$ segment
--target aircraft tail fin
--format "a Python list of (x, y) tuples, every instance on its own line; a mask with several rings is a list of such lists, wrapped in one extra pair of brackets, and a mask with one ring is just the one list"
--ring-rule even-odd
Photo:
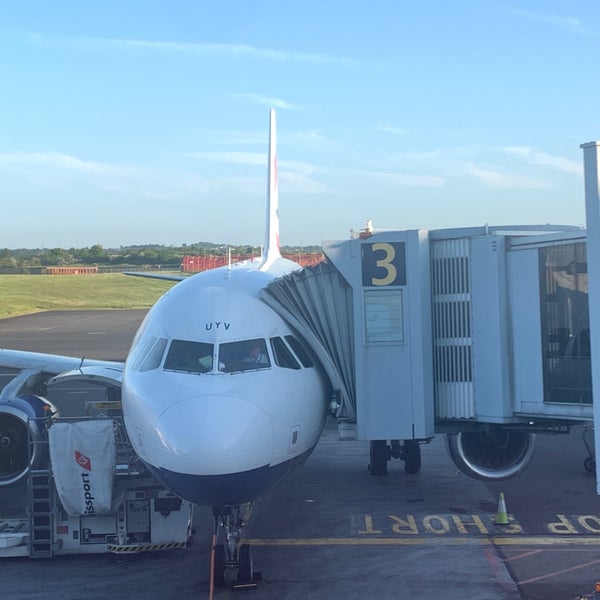
[(270, 113), (268, 164), (267, 200), (266, 217), (266, 228), (262, 260), (259, 266), (259, 270), (267, 270), (271, 264), (280, 257), (279, 220), (278, 210), (279, 206), (278, 188), (277, 167), (276, 138), (276, 123), (275, 110), (271, 108)]

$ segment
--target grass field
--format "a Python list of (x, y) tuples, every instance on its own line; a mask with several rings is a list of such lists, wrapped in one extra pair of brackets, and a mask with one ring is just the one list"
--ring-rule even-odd
[(0, 318), (8, 317), (49, 310), (149, 308), (174, 282), (134, 277), (128, 277), (122, 274), (94, 274), (77, 276), (39, 275), (0, 275)]

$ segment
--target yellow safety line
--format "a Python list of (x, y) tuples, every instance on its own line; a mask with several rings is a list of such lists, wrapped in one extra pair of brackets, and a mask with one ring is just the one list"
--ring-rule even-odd
[(504, 546), (577, 545), (600, 546), (600, 536), (525, 536), (521, 535), (509, 536), (470, 537), (444, 536), (437, 536), (405, 538), (386, 537), (376, 538), (311, 538), (283, 539), (245, 539), (245, 543), (261, 546), (351, 546), (426, 545), (430, 544), (441, 545), (492, 545)]

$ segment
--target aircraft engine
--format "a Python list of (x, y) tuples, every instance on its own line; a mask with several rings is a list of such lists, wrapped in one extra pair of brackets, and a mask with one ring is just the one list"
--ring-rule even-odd
[[(55, 412), (53, 405), (39, 396), (29, 395), (0, 402), (0, 486), (9, 486), (23, 481), (30, 469), (44, 468), (47, 464), (48, 454), (45, 444), (34, 443), (47, 439), (46, 425), (49, 419)], [(30, 448), (29, 441), (33, 441)]]
[(451, 458), (457, 467), (466, 474), (474, 478), (491, 481), (496, 481), (511, 478), (521, 472), (529, 462), (533, 452), (535, 435), (531, 433), (495, 427), (487, 429), (447, 435), (447, 447)]

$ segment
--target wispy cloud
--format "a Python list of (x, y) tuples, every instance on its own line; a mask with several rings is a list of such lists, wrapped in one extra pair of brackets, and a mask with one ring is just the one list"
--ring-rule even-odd
[(477, 179), (485, 185), (490, 187), (505, 188), (528, 189), (548, 189), (550, 186), (545, 180), (506, 172), (493, 167), (486, 167), (478, 166), (473, 163), (466, 164), (466, 173)]
[[(313, 176), (323, 174), (326, 170), (314, 164), (303, 161), (292, 161), (280, 160), (278, 164), (278, 174), (282, 189), (285, 188), (286, 193), (309, 194), (326, 194), (332, 192), (328, 186)], [(265, 170), (267, 163), (267, 153), (242, 152), (200, 152), (185, 155), (190, 158), (228, 164), (258, 166)], [(224, 180), (223, 189), (239, 188), (247, 192), (265, 185), (264, 174), (252, 179), (241, 177), (230, 177)]]
[(310, 175), (316, 173), (323, 173), (327, 171), (327, 169), (305, 161), (278, 160), (278, 167), (282, 170), (299, 173), (306, 175)]
[(221, 129), (223, 130), (211, 129), (193, 129), (189, 132), (198, 138), (216, 146), (218, 144), (226, 146), (247, 146), (266, 145), (267, 141), (267, 132), (262, 133), (247, 131)]
[(321, 53), (310, 53), (261, 47), (244, 44), (226, 44), (199, 42), (178, 42), (135, 39), (105, 38), (82, 36), (55, 36), (33, 32), (26, 34), (26, 39), (30, 44), (66, 48), (76, 51), (107, 51), (128, 49), (134, 51), (151, 52), (165, 54), (175, 54), (200, 57), (211, 57), (220, 56), (232, 59), (256, 59), (282, 63), (289, 62), (309, 63), (318, 65), (359, 66), (364, 63), (358, 59)]
[(388, 133), (401, 136), (407, 135), (407, 131), (405, 128), (394, 125), (388, 122), (380, 122), (376, 124), (376, 129)]
[(288, 101), (279, 98), (252, 93), (232, 93), (228, 96), (234, 99), (239, 99), (247, 101), (257, 105), (286, 110), (296, 110), (299, 108)]
[(298, 171), (282, 171), (278, 172), (280, 181), (287, 194), (293, 193), (300, 194), (328, 194), (333, 192), (325, 183), (312, 178), (308, 173)]
[[(185, 157), (229, 164), (247, 165), (265, 167), (268, 160), (267, 153), (243, 152), (198, 152), (185, 154)], [(301, 161), (278, 160), (279, 173), (285, 171), (308, 175), (319, 172), (324, 172), (324, 169), (312, 163)]]
[(330, 142), (330, 140), (326, 137), (317, 129), (311, 129), (313, 130), (302, 131), (295, 133), (295, 138), (302, 141), (306, 141), (311, 142), (316, 141), (320, 143), (325, 142)]
[(511, 6), (503, 6), (506, 10), (519, 17), (535, 21), (575, 33), (583, 35), (595, 35), (595, 33), (585, 27), (581, 22), (579, 18), (571, 16), (564, 16), (555, 14), (541, 13), (536, 13)]
[(396, 173), (372, 171), (365, 171), (360, 173), (372, 180), (377, 180), (399, 187), (416, 187), (439, 188), (445, 186), (445, 178), (437, 176), (425, 174), (421, 175)]
[(395, 168), (402, 172), (424, 172), (448, 180), (470, 179), (475, 178), (485, 185), (501, 188), (530, 189), (547, 189), (549, 180), (553, 177), (552, 171), (572, 175), (581, 175), (582, 169), (580, 163), (563, 157), (553, 155), (532, 147), (524, 146), (490, 147), (478, 146), (476, 147), (459, 147), (439, 149), (417, 153), (405, 153), (386, 156), (388, 168)]
[(196, 152), (183, 155), (190, 158), (192, 158), (223, 163), (258, 166), (265, 166), (267, 163), (267, 156), (265, 153), (245, 152)]
[(555, 156), (542, 152), (536, 150), (530, 147), (524, 146), (517, 146), (513, 147), (507, 147), (500, 149), (510, 155), (524, 159), (528, 163), (554, 169), (566, 173), (579, 175), (583, 173), (583, 169), (580, 163), (563, 157)]
[(86, 161), (67, 154), (54, 152), (37, 153), (17, 152), (10, 152), (8, 153), (0, 153), (0, 166), (5, 165), (9, 165), (13, 166), (18, 165), (33, 167), (43, 166), (54, 169), (58, 169), (97, 175), (131, 175), (137, 171), (130, 167), (125, 167), (117, 165), (92, 161)]

